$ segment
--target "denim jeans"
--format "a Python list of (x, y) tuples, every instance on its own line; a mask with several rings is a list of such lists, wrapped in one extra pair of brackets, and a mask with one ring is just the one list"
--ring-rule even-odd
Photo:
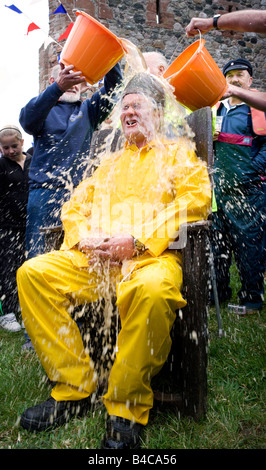
[(45, 252), (45, 244), (44, 246), (45, 238), (44, 233), (40, 231), (41, 228), (61, 225), (61, 209), (64, 202), (69, 199), (70, 195), (69, 191), (63, 188), (52, 189), (40, 188), (32, 189), (29, 192), (27, 211), (26, 238), (26, 255), (27, 259), (34, 257)]
[[(35, 189), (30, 189), (29, 194), (27, 210), (26, 239), (26, 255), (27, 259), (37, 256), (45, 252), (45, 237), (44, 233), (40, 231), (41, 228), (61, 225), (61, 209), (64, 202), (69, 199), (70, 195), (69, 191), (63, 188), (52, 189), (42, 188), (33, 188)], [(25, 335), (26, 341), (30, 339), (25, 329)]]

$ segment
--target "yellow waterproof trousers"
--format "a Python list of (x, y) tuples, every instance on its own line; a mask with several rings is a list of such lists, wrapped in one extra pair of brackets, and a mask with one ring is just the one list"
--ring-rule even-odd
[[(153, 405), (153, 395), (150, 383), (152, 377), (159, 372), (167, 358), (171, 345), (170, 331), (176, 316), (176, 309), (184, 307), (186, 303), (181, 294), (182, 280), (181, 258), (169, 252), (155, 258), (146, 254), (138, 261), (134, 263), (134, 270), (121, 283), (122, 275), (117, 282), (117, 269), (113, 270), (116, 284), (117, 302), (121, 320), (121, 329), (118, 336), (115, 361), (110, 372), (108, 390), (102, 399), (109, 414), (119, 416), (146, 425), (148, 421), (149, 411)], [(97, 300), (99, 279), (92, 268), (81, 266), (80, 260), (83, 254), (71, 250), (48, 253), (29, 260), (19, 269), (17, 277), (19, 296), (24, 324), (42, 364), (50, 380), (57, 382), (50, 395), (57, 400), (79, 400), (92, 394), (96, 388), (97, 378), (91, 359), (85, 352), (79, 328), (69, 312), (73, 303), (82, 305)], [(84, 264), (88, 262), (84, 254)], [(78, 254), (79, 263), (75, 262)]]

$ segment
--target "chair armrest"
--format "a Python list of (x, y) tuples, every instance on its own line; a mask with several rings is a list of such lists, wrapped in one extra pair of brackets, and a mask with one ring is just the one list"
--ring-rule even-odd
[(196, 231), (202, 229), (206, 229), (207, 231), (210, 227), (212, 222), (210, 221), (212, 220), (200, 220), (200, 221), (189, 223), (191, 224), (184, 224), (180, 226), (181, 231), (183, 230), (192, 231)]
[(186, 247), (189, 234), (195, 233), (200, 231), (201, 230), (207, 230), (210, 228), (211, 224), (211, 220), (201, 220), (199, 221), (186, 224), (182, 224), (179, 228), (178, 237), (177, 236), (175, 243), (171, 246), (179, 250), (181, 250), (185, 248)]
[(47, 252), (55, 250), (59, 250), (62, 243), (63, 243), (64, 233), (63, 226), (61, 225), (59, 226), (52, 226), (44, 227), (40, 228), (40, 233), (41, 231), (44, 235), (45, 243), (45, 252)]
[(61, 225), (57, 226), (52, 226), (44, 227), (40, 228), (40, 231), (43, 232), (47, 233), (47, 232), (51, 233), (54, 232), (58, 232), (63, 231), (63, 226)]

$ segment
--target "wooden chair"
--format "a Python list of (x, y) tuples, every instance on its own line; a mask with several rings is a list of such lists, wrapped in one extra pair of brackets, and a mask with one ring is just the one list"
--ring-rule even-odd
[[(207, 407), (207, 360), (208, 338), (207, 318), (209, 271), (209, 253), (208, 232), (210, 225), (210, 219), (199, 223), (193, 223), (183, 227), (186, 243), (182, 249), (183, 261), (183, 294), (187, 301), (187, 306), (177, 313), (177, 318), (172, 331), (172, 348), (165, 366), (155, 379), (153, 385), (155, 405), (169, 406), (182, 415), (189, 416), (196, 420), (205, 416)], [(212, 118), (211, 109), (207, 107), (196, 111), (187, 117), (188, 122), (195, 135), (196, 151), (199, 158), (206, 162), (211, 177), (213, 153), (212, 128)], [(45, 229), (47, 251), (59, 248), (63, 238), (62, 230), (56, 226)], [(111, 130), (107, 129), (94, 134), (91, 149), (94, 156), (101, 147), (103, 141)], [(86, 347), (90, 348), (89, 343), (99, 339), (86, 334), (86, 324), (91, 322), (92, 309), (89, 305), (86, 311), (83, 333)], [(114, 303), (114, 319), (113, 332), (117, 327), (117, 319), (116, 308)], [(106, 359), (107, 366), (112, 359), (112, 351)], [(94, 353), (100, 348), (93, 348)], [(109, 336), (113, 337), (111, 331)], [(77, 317), (81, 314), (78, 312)]]
[[(186, 246), (183, 250), (183, 273), (184, 279), (183, 292), (188, 304), (183, 310), (183, 321), (179, 326), (183, 336), (182, 358), (183, 378), (183, 390), (182, 395), (185, 414), (198, 419), (205, 415), (207, 407), (207, 367), (208, 333), (207, 323), (208, 293), (210, 276), (209, 267), (209, 245), (208, 230), (212, 221), (208, 220), (199, 224), (195, 223), (188, 226), (188, 236)], [(188, 119), (189, 124), (195, 134), (196, 149), (198, 157), (205, 161), (208, 167), (211, 182), (212, 182), (213, 152), (212, 115), (210, 107), (199, 110), (191, 114)]]
[[(178, 315), (172, 331), (172, 349), (166, 364), (160, 373), (169, 379), (161, 380), (160, 376), (156, 379), (157, 385), (160, 379), (159, 390), (155, 389), (155, 399), (163, 404), (167, 404), (177, 410), (180, 414), (189, 416), (196, 420), (200, 419), (206, 414), (207, 406), (207, 361), (208, 339), (207, 317), (208, 303), (208, 288), (210, 280), (209, 257), (209, 241), (208, 236), (211, 220), (199, 222), (182, 227), (186, 232), (186, 243), (182, 250), (183, 264), (183, 296), (187, 301), (187, 305)], [(212, 121), (211, 108), (207, 107), (198, 110), (189, 115), (188, 122), (195, 135), (196, 150), (197, 154), (207, 165), (211, 182), (212, 180), (213, 154)]]

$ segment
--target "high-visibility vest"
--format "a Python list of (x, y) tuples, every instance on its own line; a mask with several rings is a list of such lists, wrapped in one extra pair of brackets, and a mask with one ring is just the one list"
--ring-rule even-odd
[(260, 135), (266, 135), (266, 121), (265, 112), (261, 111), (251, 107), (251, 114), (253, 130), (255, 134)]

